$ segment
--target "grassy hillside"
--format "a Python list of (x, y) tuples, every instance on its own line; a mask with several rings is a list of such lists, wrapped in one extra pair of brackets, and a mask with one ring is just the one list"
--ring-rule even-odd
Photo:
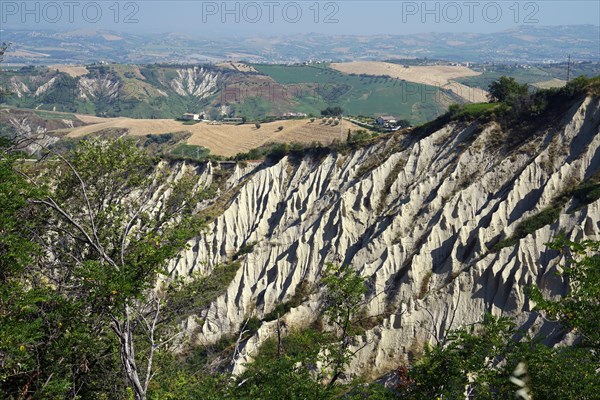
[(250, 119), (258, 119), (291, 111), (297, 111), (318, 115), (326, 106), (339, 105), (349, 114), (359, 115), (393, 114), (416, 123), (427, 121), (443, 113), (452, 100), (449, 95), (431, 86), (414, 84), (386, 77), (361, 76), (344, 74), (323, 66), (256, 65), (258, 73), (237, 71), (215, 66), (165, 65), (87, 65), (87, 74), (72, 77), (68, 73), (42, 67), (5, 71), (2, 76), (2, 83), (14, 93), (2, 100), (7, 104), (15, 107), (87, 114), (110, 117), (123, 116), (138, 118), (175, 118), (186, 112), (205, 112), (210, 118), (217, 118), (224, 113), (230, 116), (244, 116)]
[(392, 114), (415, 123), (421, 123), (436, 117), (445, 111), (448, 104), (454, 100), (449, 93), (433, 86), (413, 83), (382, 76), (353, 75), (345, 74), (329, 68), (325, 65), (320, 66), (253, 65), (258, 71), (271, 77), (279, 83), (292, 87), (302, 95), (298, 97), (299, 104), (298, 109), (307, 112), (311, 112), (333, 105), (341, 106), (347, 113), (355, 115), (369, 115)]

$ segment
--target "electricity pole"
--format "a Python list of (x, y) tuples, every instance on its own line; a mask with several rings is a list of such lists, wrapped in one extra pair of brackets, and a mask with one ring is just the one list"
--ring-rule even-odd
[(571, 56), (569, 53), (568, 57), (567, 74), (567, 84), (570, 80), (570, 76), (571, 62)]

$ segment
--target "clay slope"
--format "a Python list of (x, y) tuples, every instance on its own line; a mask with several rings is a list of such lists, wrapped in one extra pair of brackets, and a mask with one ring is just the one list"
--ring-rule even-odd
[[(554, 273), (561, 257), (544, 246), (559, 230), (566, 230), (574, 238), (597, 238), (600, 230), (600, 201), (578, 206), (573, 198), (560, 206), (560, 216), (552, 223), (496, 252), (491, 247), (513, 234), (518, 225), (555, 203), (556, 199), (600, 171), (600, 99), (589, 97), (576, 103), (556, 120), (516, 140), (494, 123), (451, 123), (435, 131), (393, 136), (375, 145), (346, 154), (284, 158), (273, 166), (235, 168), (228, 180), (228, 200), (221, 203), (218, 217), (190, 244), (190, 248), (171, 266), (173, 274), (208, 273), (218, 264), (227, 262), (243, 245), (256, 242), (251, 252), (240, 258), (241, 265), (229, 287), (201, 316), (201, 326), (192, 315), (184, 328), (190, 341), (214, 342), (224, 335), (235, 334), (250, 315), (260, 318), (294, 294), (301, 282), (315, 282), (325, 262), (341, 262), (351, 265), (367, 278), (371, 290), (370, 315), (381, 315), (378, 323), (358, 340), (360, 349), (350, 368), (355, 373), (382, 374), (398, 366), (407, 355), (442, 337), (447, 329), (480, 320), (484, 311), (518, 316), (524, 327), (553, 328), (528, 311), (533, 307), (524, 295), (525, 286), (535, 283), (554, 294), (564, 291), (564, 283)], [(282, 317), (288, 329), (310, 323), (318, 303), (318, 293)], [(246, 344), (235, 368), (239, 371), (264, 339), (273, 333), (274, 322), (266, 322)]]

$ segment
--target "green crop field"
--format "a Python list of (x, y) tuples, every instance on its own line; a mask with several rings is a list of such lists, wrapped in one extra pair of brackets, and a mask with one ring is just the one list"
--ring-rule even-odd
[(75, 115), (68, 113), (49, 112), (47, 111), (37, 110), (36, 109), (35, 114), (41, 118), (46, 119), (55, 119), (70, 120), (74, 120), (76, 119)]
[(257, 71), (272, 78), (282, 84), (312, 83), (316, 84), (337, 83), (348, 81), (349, 76), (325, 66), (301, 65), (303, 66), (295, 65), (290, 66), (286, 65), (270, 65), (252, 65)]
[(243, 102), (234, 105), (233, 107), (235, 110), (236, 116), (240, 117), (244, 116), (251, 120), (256, 120), (260, 119), (265, 116), (269, 115), (273, 115), (274, 104), (270, 102), (266, 99), (261, 97), (246, 97)]
[(433, 86), (408, 82), (393, 78), (345, 74), (331, 69), (326, 66), (254, 65), (258, 72), (269, 76), (281, 84), (288, 85), (297, 85), (303, 93), (297, 97), (298, 104), (296, 110), (316, 114), (323, 108), (334, 105), (342, 107), (346, 113), (367, 115), (392, 114), (402, 119), (406, 119), (416, 124), (421, 123), (436, 117), (445, 111), (447, 106), (446, 102), (441, 101), (440, 91)]

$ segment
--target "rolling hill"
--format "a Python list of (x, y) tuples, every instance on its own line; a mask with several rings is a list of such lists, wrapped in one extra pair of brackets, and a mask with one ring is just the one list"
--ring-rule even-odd
[(414, 123), (423, 123), (445, 112), (449, 104), (464, 101), (449, 90), (388, 77), (346, 75), (325, 65), (313, 66), (256, 65), (232, 68), (230, 64), (220, 66), (210, 65), (141, 65), (96, 64), (84, 66), (27, 67), (3, 71), (2, 83), (12, 94), (2, 99), (7, 105), (21, 108), (38, 109), (113, 117), (147, 118), (154, 119), (176, 118), (187, 112), (203, 113), (208, 119), (216, 119), (224, 115), (244, 117), (254, 120), (293, 111), (319, 115), (321, 110), (329, 106), (341, 106), (348, 114), (373, 116), (391, 113)]

